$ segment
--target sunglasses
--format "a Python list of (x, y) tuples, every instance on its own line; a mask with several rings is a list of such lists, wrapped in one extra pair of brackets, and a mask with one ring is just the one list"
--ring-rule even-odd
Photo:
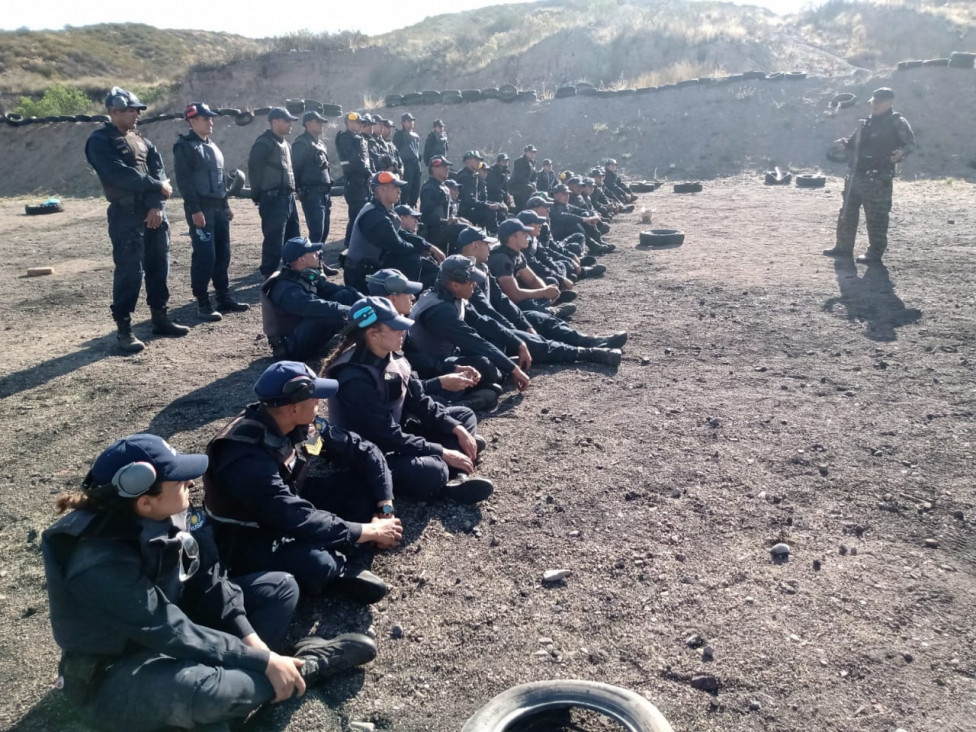
[(198, 543), (191, 533), (184, 531), (180, 531), (175, 535), (180, 542), (180, 557), (179, 582), (184, 583), (192, 577), (199, 570), (200, 564), (200, 548)]

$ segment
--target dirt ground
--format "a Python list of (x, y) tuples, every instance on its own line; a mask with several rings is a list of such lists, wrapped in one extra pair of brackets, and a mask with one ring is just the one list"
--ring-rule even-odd
[[(976, 492), (973, 484), (976, 336), (976, 226), (972, 185), (953, 179), (897, 183), (887, 266), (837, 266), (819, 253), (831, 243), (841, 181), (831, 177), (825, 190), (765, 187), (757, 176), (708, 181), (700, 194), (678, 196), (664, 189), (642, 197), (656, 224), (686, 231), (683, 247), (655, 252), (635, 249), (641, 227), (636, 213), (615, 222), (606, 278), (581, 283), (577, 327), (590, 333), (631, 332), (621, 368), (532, 368), (533, 384), (523, 397), (509, 392), (481, 427), (490, 444), (481, 472), (496, 481), (496, 495), (478, 509), (451, 505), (402, 505), (407, 538), (402, 548), (377, 557), (373, 569), (394, 586), (388, 600), (364, 609), (342, 601), (304, 600), (294, 633), (373, 629), (381, 654), (364, 672), (257, 715), (248, 730), (343, 730), (349, 721), (373, 722), (378, 729), (452, 731), (492, 696), (517, 683), (554, 678), (596, 679), (634, 689), (655, 703), (678, 731), (946, 732), (976, 729)], [(188, 285), (189, 243), (181, 217), (173, 215), (172, 311), (193, 332), (182, 340), (151, 339), (144, 302), (134, 329), (149, 345), (134, 358), (116, 356), (108, 308), (112, 269), (101, 201), (70, 198), (62, 215), (23, 217), (23, 200), (0, 200), (0, 631), (0, 729), (82, 731), (52, 689), (58, 653), (51, 636), (39, 545), (56, 493), (77, 486), (91, 459), (116, 436), (152, 430), (183, 450), (198, 450), (251, 396), (251, 384), (270, 361), (256, 308), (213, 325), (197, 323)], [(244, 301), (257, 303), (258, 216), (248, 201), (235, 203), (233, 283)], [(565, 585), (543, 586), (542, 573), (555, 567), (573, 570)], [(688, 683), (698, 673), (715, 676), (718, 693), (699, 692)], [(789, 562), (773, 564), (769, 549), (783, 540), (793, 548)], [(28, 280), (26, 268), (53, 264), (56, 275)], [(714, 649), (710, 662), (687, 641), (694, 634)]]

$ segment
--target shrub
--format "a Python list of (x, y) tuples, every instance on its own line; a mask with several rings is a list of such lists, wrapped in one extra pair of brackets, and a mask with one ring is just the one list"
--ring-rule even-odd
[(85, 93), (78, 89), (59, 84), (55, 84), (45, 90), (40, 99), (35, 100), (25, 96), (20, 98), (18, 105), (14, 108), (14, 112), (25, 117), (42, 117), (62, 115), (76, 115), (84, 112), (92, 106), (92, 101)]

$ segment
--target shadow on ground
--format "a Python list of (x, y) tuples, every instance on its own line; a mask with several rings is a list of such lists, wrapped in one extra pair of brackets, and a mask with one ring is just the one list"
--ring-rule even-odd
[(866, 336), (871, 340), (889, 342), (897, 340), (896, 328), (917, 322), (924, 315), (921, 310), (907, 307), (897, 295), (888, 270), (881, 262), (870, 263), (860, 277), (854, 259), (838, 258), (833, 262), (840, 295), (827, 300), (822, 309), (833, 313), (838, 305), (845, 307), (847, 321), (862, 321), (866, 323)]

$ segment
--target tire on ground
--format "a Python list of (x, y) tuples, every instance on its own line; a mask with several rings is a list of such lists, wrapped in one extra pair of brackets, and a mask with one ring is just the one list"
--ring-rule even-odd
[(226, 187), (227, 195), (233, 197), (239, 196), (246, 183), (246, 176), (243, 170), (237, 169), (226, 175)]
[(426, 104), (439, 104), (442, 100), (442, 96), (440, 91), (434, 90), (425, 90), (421, 92), (423, 101)]
[(524, 90), (518, 92), (516, 98), (519, 101), (530, 101), (532, 102), (537, 101), (537, 92), (534, 90)]
[(639, 238), (639, 245), (642, 247), (674, 247), (682, 245), (686, 235), (679, 230), (667, 229), (652, 229), (640, 233)]
[(949, 66), (953, 68), (974, 68), (976, 65), (976, 53), (966, 52), (953, 52), (950, 56)]
[(446, 90), (441, 92), (441, 101), (445, 104), (458, 104), (462, 102), (463, 98), (460, 90)]
[(628, 729), (643, 732), (673, 732), (673, 728), (657, 708), (646, 699), (633, 691), (595, 681), (573, 680), (552, 680), (524, 684), (508, 689), (492, 699), (467, 720), (461, 732), (502, 732), (513, 728), (513, 723), (522, 726), (546, 711), (576, 707), (593, 710), (606, 716)]
[(253, 122), (255, 116), (253, 112), (245, 109), (236, 117), (235, 122), (238, 126), (245, 126)]
[(798, 174), (796, 177), (796, 186), (802, 188), (821, 188), (825, 186), (827, 180), (825, 176), (814, 174)]
[(770, 81), (780, 81), (785, 78), (785, 74), (782, 72), (772, 72), (765, 75), (765, 80)]
[(503, 100), (514, 100), (518, 94), (518, 90), (513, 84), (506, 84), (499, 87), (499, 98)]
[(630, 189), (635, 193), (646, 193), (653, 192), (656, 188), (656, 183), (652, 181), (638, 181), (629, 184)]
[(791, 72), (787, 72), (785, 75), (786, 80), (803, 80), (807, 78), (807, 73), (796, 71)]
[(848, 108), (854, 106), (858, 97), (852, 93), (842, 93), (834, 96), (829, 102), (828, 107), (840, 109), (841, 108)]
[(697, 181), (689, 182), (675, 183), (673, 187), (674, 193), (694, 193), (701, 192), (703, 189), (702, 183)]
[(25, 205), (25, 215), (29, 216), (44, 215), (63, 212), (64, 210), (63, 205), (59, 202), (45, 202), (45, 203), (33, 205)]
[(411, 92), (403, 95), (403, 106), (407, 106), (419, 104), (423, 103), (423, 99), (422, 95), (418, 92)]
[(343, 109), (341, 105), (328, 103), (323, 103), (322, 105), (321, 114), (326, 117), (341, 117), (343, 113)]
[(403, 101), (403, 96), (398, 94), (392, 94), (385, 97), (384, 101), (385, 107), (396, 107), (402, 105)]
[(926, 67), (948, 67), (951, 59), (945, 58), (936, 58), (934, 59), (930, 59), (924, 60), (922, 65)]
[(481, 90), (481, 99), (498, 99), (500, 95), (499, 88), (486, 88)]
[(255, 116), (262, 116), (266, 115), (271, 111), (271, 107), (259, 107), (254, 110)]
[(305, 99), (285, 99), (285, 108), (293, 115), (300, 115), (304, 113), (305, 109)]
[(305, 99), (305, 111), (307, 112), (312, 111), (320, 113), (322, 112), (324, 106), (322, 102), (315, 100), (311, 100)]
[(563, 86), (556, 89), (555, 94), (555, 98), (560, 98), (575, 97), (577, 94), (577, 88), (574, 86)]
[(792, 174), (789, 172), (778, 174), (774, 171), (766, 171), (764, 178), (765, 185), (789, 185), (792, 181)]

